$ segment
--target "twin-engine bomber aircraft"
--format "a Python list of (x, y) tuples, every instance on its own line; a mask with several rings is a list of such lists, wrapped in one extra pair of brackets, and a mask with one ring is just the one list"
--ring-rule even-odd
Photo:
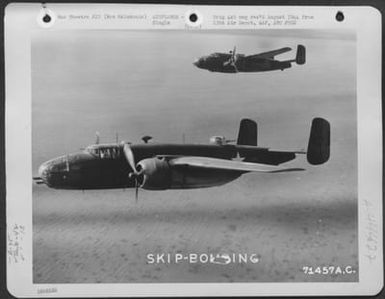
[(143, 137), (144, 144), (132, 144), (124, 142), (120, 144), (94, 144), (87, 147), (81, 152), (65, 155), (43, 163), (38, 170), (40, 176), (33, 179), (39, 184), (44, 184), (51, 188), (64, 189), (84, 189), (136, 188), (136, 198), (139, 187), (145, 189), (154, 190), (202, 188), (222, 185), (234, 180), (248, 172), (274, 173), (305, 170), (301, 168), (280, 167), (276, 165), (295, 159), (296, 154), (307, 154), (307, 159), (310, 164), (315, 165), (322, 164), (329, 160), (330, 150), (330, 127), (329, 122), (321, 118), (313, 118), (307, 151), (281, 151), (257, 146), (257, 124), (251, 119), (242, 119), (236, 144), (232, 144), (222, 136), (212, 136), (209, 144), (164, 144), (148, 143), (150, 136)]
[(291, 60), (281, 61), (276, 60), (273, 58), (277, 55), (290, 51), (292, 49), (288, 47), (253, 55), (236, 54), (236, 47), (228, 53), (214, 53), (207, 56), (204, 56), (196, 60), (193, 64), (199, 68), (208, 70), (212, 72), (232, 73), (245, 72), (259, 72), (277, 70), (283, 70), (291, 67), (291, 63), (295, 62), (299, 65), (305, 64), (306, 57), (305, 48), (303, 45), (297, 45), (297, 51), (296, 58)]

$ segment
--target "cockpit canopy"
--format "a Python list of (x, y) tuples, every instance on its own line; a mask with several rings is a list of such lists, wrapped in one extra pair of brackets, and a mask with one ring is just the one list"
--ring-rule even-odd
[(229, 53), (222, 53), (216, 52), (214, 53), (213, 53), (207, 56), (207, 57), (212, 58), (228, 58), (232, 55)]
[(221, 56), (223, 56), (223, 54), (221, 53), (216, 52), (211, 54), (210, 53), (209, 57), (217, 58)]
[(116, 144), (96, 144), (94, 145), (90, 145), (85, 148), (85, 152), (89, 153), (92, 155), (101, 159), (115, 159), (119, 158), (122, 154), (122, 148), (120, 145)]
[[(222, 53), (218, 52), (212, 53), (206, 57), (210, 58), (219, 58), (228, 59), (232, 56), (232, 52), (231, 51), (228, 53)], [(237, 58), (246, 56), (243, 54), (235, 54), (235, 55)]]

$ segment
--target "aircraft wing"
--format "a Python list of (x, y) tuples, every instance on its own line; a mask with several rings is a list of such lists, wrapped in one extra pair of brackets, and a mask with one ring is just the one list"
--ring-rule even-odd
[(247, 58), (260, 58), (271, 59), (275, 57), (277, 55), (282, 54), (284, 53), (293, 50), (289, 47), (284, 47), (279, 49), (270, 51), (257, 54), (253, 55), (247, 56)]
[(286, 168), (270, 165), (255, 163), (213, 158), (206, 157), (190, 156), (186, 156), (182, 157), (173, 158), (169, 160), (169, 164), (173, 166), (188, 166), (204, 168), (213, 169), (229, 170), (233, 170), (243, 172), (258, 172), (273, 173), (295, 171), (301, 171), (305, 169), (299, 168)]

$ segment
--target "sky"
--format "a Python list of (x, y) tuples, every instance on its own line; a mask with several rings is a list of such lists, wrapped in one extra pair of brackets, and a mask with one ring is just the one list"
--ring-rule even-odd
[[(306, 31), (265, 30), (241, 32), (219, 32), (129, 31), (68, 31), (37, 34), (32, 41), (33, 144), (34, 148), (33, 162), (34, 168), (45, 160), (77, 149), (95, 141), (95, 132), (99, 131), (103, 142), (114, 141), (117, 132), (121, 140), (139, 142), (142, 135), (152, 135), (155, 142), (180, 142), (184, 133), (188, 142), (206, 143), (211, 135), (224, 135), (230, 139), (236, 137), (240, 119), (247, 116), (259, 122), (260, 134), (260, 145), (278, 147), (304, 147), (307, 141), (309, 125), (313, 116), (322, 116), (332, 121), (332, 131), (355, 129), (355, 42), (350, 32)], [(297, 44), (305, 44), (307, 51), (307, 63), (302, 66), (296, 65), (282, 72), (225, 74), (208, 72), (194, 67), (191, 63), (198, 57), (219, 51), (226, 52), (236, 45), (238, 53), (253, 54), (287, 46), (294, 50), (276, 57), (283, 60), (294, 58)], [(347, 134), (341, 133), (342, 138), (348, 138)]]
[[(295, 30), (210, 31), (89, 31), (37, 32), (32, 39), (32, 135), (34, 176), (41, 162), (77, 150), (95, 142), (95, 131), (100, 132), (101, 142), (115, 142), (116, 132), (121, 140), (138, 143), (144, 135), (154, 136), (153, 142), (182, 142), (184, 136), (187, 143), (208, 143), (211, 135), (223, 135), (229, 139), (236, 139), (240, 120), (246, 117), (258, 121), (259, 146), (285, 150), (306, 150), (312, 118), (323, 117), (331, 123), (331, 154), (329, 162), (317, 167), (309, 165), (303, 155), (288, 164), (294, 167), (305, 167), (306, 171), (281, 174), (247, 174), (224, 186), (198, 190), (140, 191), (140, 204), (132, 207), (133, 193), (117, 190), (105, 190), (85, 192), (53, 190), (41, 185), (33, 187), (34, 208), (34, 279), (40, 282), (65, 282), (190, 281), (210, 280), (263, 281), (357, 280), (357, 277), (305, 277), (297, 271), (303, 266), (317, 262), (329, 265), (337, 262), (357, 265), (357, 137), (356, 84), (356, 37), (351, 31)], [(247, 273), (237, 267), (220, 275), (221, 269), (214, 268), (190, 269), (169, 266), (161, 269), (157, 278), (147, 276), (155, 270), (142, 263), (143, 253), (160, 250), (179, 250), (199, 252), (209, 250), (242, 248), (248, 252), (258, 250), (262, 263)], [(213, 73), (197, 68), (192, 64), (196, 58), (215, 52), (229, 52), (235, 45), (239, 54), (255, 54), (283, 47), (290, 47), (294, 50), (276, 57), (280, 60), (294, 59), (298, 43), (306, 47), (306, 64), (281, 71), (231, 74)]]

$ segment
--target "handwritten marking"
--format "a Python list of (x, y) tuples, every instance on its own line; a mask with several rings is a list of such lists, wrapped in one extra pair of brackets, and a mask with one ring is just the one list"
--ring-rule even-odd
[(23, 225), (15, 224), (8, 230), (7, 239), (7, 248), (8, 262), (11, 263), (17, 263), (25, 261), (25, 258), (23, 252), (24, 251), (23, 246), (22, 246), (25, 235), (25, 226)]
[(370, 263), (374, 262), (377, 258), (377, 252), (379, 248), (378, 245), (378, 229), (377, 220), (373, 212), (373, 205), (370, 201), (366, 200), (363, 201), (366, 212), (365, 223), (365, 236), (366, 248), (367, 252), (365, 256), (369, 261)]

